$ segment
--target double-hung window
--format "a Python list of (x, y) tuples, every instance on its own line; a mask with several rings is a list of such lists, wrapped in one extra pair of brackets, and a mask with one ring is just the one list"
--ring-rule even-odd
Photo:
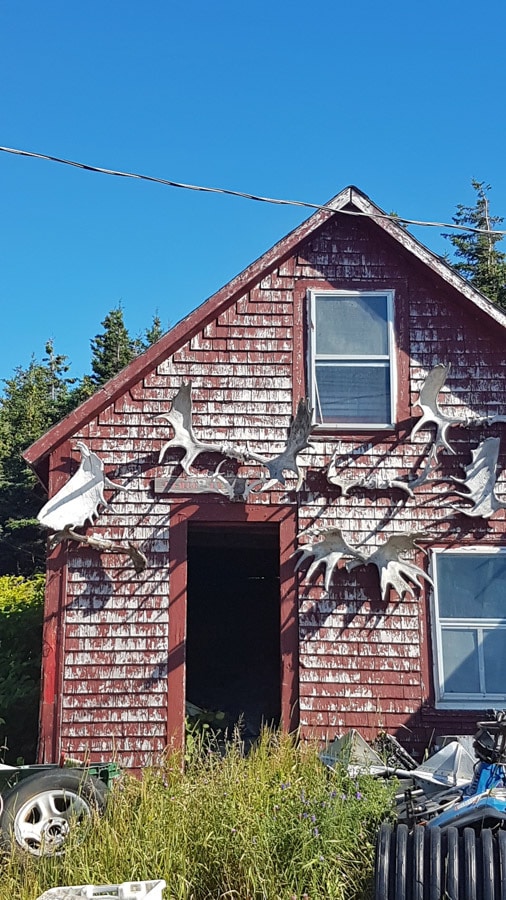
[(393, 304), (393, 291), (326, 291), (310, 290), (309, 295), (309, 372), (312, 402), (316, 424), (347, 427), (385, 428), (391, 426), (394, 419)]
[(466, 707), (470, 708), (488, 705), (504, 705), (506, 701), (506, 549), (500, 550), (475, 548), (466, 550), (436, 551), (433, 556), (434, 594), (434, 626), (437, 698), (440, 705), (450, 708)]

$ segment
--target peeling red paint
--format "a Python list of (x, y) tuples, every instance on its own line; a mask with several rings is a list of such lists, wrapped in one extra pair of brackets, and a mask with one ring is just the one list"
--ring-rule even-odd
[[(386, 609), (381, 601), (377, 577), (369, 566), (336, 576), (326, 597), (318, 580), (310, 585), (294, 575), (294, 534), (311, 526), (342, 528), (351, 544), (383, 542), (385, 530), (418, 531), (440, 518), (441, 487), (430, 483), (420, 488), (421, 506), (408, 497), (387, 526), (390, 495), (357, 490), (344, 499), (322, 473), (339, 441), (351, 451), (351, 463), (359, 474), (377, 465), (390, 475), (405, 475), (417, 465), (431, 433), (420, 433), (412, 445), (405, 440), (419, 411), (415, 405), (421, 385), (433, 365), (443, 360), (453, 366), (440, 403), (449, 416), (500, 411), (506, 391), (506, 369), (503, 364), (504, 326), (449, 275), (446, 281), (422, 254), (414, 257), (404, 238), (373, 222), (321, 214), (294, 248), (288, 239), (187, 319), (155, 350), (150, 350), (70, 418), (58, 435), (85, 439), (104, 460), (108, 472), (129, 489), (109, 496), (110, 504), (91, 530), (109, 538), (139, 541), (149, 563), (138, 577), (119, 555), (102, 555), (69, 544), (67, 564), (61, 547), (51, 555), (47, 590), (40, 759), (56, 759), (60, 751), (94, 758), (112, 753), (128, 768), (144, 765), (168, 745), (181, 743), (184, 717), (185, 529), (188, 517), (281, 522), (286, 531), (282, 552), (283, 721), (289, 727), (300, 718), (301, 735), (326, 740), (348, 728), (357, 727), (369, 738), (382, 728), (395, 732), (409, 726), (413, 746), (444, 720), (445, 730), (474, 727), (475, 714), (434, 710), (427, 587), (415, 599), (392, 596)], [(251, 498), (246, 506), (206, 495), (185, 501), (155, 494), (154, 479), (178, 473), (178, 450), (160, 467), (157, 454), (171, 433), (170, 426), (154, 417), (167, 410), (182, 381), (193, 380), (194, 430), (202, 440), (225, 439), (271, 457), (284, 446), (288, 427), (300, 397), (307, 394), (305, 297), (308, 287), (395, 290), (398, 397), (398, 423), (392, 433), (320, 433), (312, 438), (315, 452), (304, 454), (309, 476), (298, 497), (280, 487)], [(51, 493), (71, 472), (70, 443), (52, 444), (51, 432), (27, 456), (33, 462), (51, 452)], [(462, 542), (505, 543), (506, 519), (499, 517), (462, 535)], [(454, 464), (469, 459), (469, 435), (457, 427), (451, 434), (457, 453)], [(236, 475), (258, 476), (258, 465), (236, 466)], [(215, 455), (208, 460), (211, 471), (220, 460)], [(415, 563), (427, 567), (421, 553)]]

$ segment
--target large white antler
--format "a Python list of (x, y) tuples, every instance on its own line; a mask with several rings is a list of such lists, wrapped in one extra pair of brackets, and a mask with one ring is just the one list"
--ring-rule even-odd
[(86, 545), (101, 552), (111, 552), (125, 554), (130, 558), (137, 573), (142, 572), (147, 564), (146, 556), (131, 542), (127, 542), (126, 547), (111, 540), (94, 535), (82, 535), (74, 530), (88, 523), (92, 524), (101, 506), (107, 506), (104, 489), (126, 490), (122, 486), (113, 482), (105, 475), (104, 464), (98, 455), (92, 452), (84, 442), (78, 440), (75, 447), (80, 450), (81, 460), (79, 468), (69, 480), (43, 507), (37, 517), (41, 525), (55, 532), (51, 538), (50, 545), (54, 547), (63, 540), (72, 540)]
[(321, 565), (325, 567), (324, 588), (328, 594), (333, 573), (342, 558), (349, 557), (345, 568), (349, 571), (360, 565), (376, 565), (380, 579), (380, 587), (383, 601), (386, 601), (389, 587), (393, 588), (401, 598), (407, 593), (414, 595), (410, 582), (421, 588), (421, 578), (432, 583), (429, 575), (413, 563), (401, 558), (401, 554), (421, 548), (417, 542), (426, 535), (420, 534), (394, 534), (389, 537), (386, 543), (368, 555), (348, 544), (339, 528), (331, 528), (320, 532), (322, 539), (299, 547), (296, 552), (300, 551), (302, 555), (297, 562), (295, 570), (299, 568), (304, 561), (312, 557), (313, 559), (304, 579), (309, 581)]
[(38, 520), (43, 526), (56, 531), (62, 530), (66, 527), (73, 528), (83, 526), (87, 521), (91, 524), (98, 513), (98, 507), (107, 505), (104, 494), (106, 488), (118, 490), (125, 490), (122, 486), (111, 481), (105, 474), (103, 461), (81, 441), (76, 441), (76, 447), (81, 453), (81, 462), (77, 471), (61, 489), (46, 503), (37, 516)]
[(155, 419), (163, 419), (169, 422), (174, 431), (174, 436), (162, 446), (159, 456), (159, 463), (163, 462), (166, 452), (173, 447), (185, 449), (185, 453), (180, 463), (184, 471), (190, 476), (190, 466), (200, 454), (205, 452), (218, 453), (227, 457), (236, 459), (242, 462), (245, 460), (245, 455), (240, 449), (224, 444), (214, 444), (201, 441), (194, 434), (192, 423), (192, 381), (182, 384), (172, 401), (172, 406), (169, 412), (158, 415)]
[(312, 411), (306, 399), (302, 398), (299, 401), (296, 415), (290, 427), (286, 447), (281, 453), (271, 459), (265, 457), (248, 450), (248, 459), (258, 462), (265, 466), (271, 478), (263, 485), (262, 490), (267, 489), (277, 482), (285, 484), (284, 472), (289, 471), (297, 475), (297, 483), (296, 490), (300, 490), (302, 483), (302, 477), (297, 460), (297, 455), (305, 449), (311, 446), (308, 440), (311, 428)]
[[(432, 580), (424, 570), (412, 563), (401, 558), (401, 554), (422, 549), (417, 542), (425, 536), (421, 533), (412, 535), (406, 534), (392, 534), (383, 545), (375, 550), (365, 560), (365, 565), (376, 565), (380, 578), (380, 587), (383, 601), (387, 600), (389, 586), (395, 590), (401, 599), (407, 593), (414, 597), (414, 592), (409, 582), (421, 587), (421, 578), (432, 584)], [(361, 562), (351, 561), (347, 566), (348, 570), (355, 568)]]
[(471, 502), (472, 506), (466, 507), (451, 506), (456, 511), (470, 517), (481, 517), (487, 519), (493, 515), (498, 509), (506, 508), (506, 503), (497, 496), (495, 490), (497, 467), (500, 443), (500, 439), (496, 437), (491, 437), (484, 440), (472, 453), (472, 461), (468, 466), (464, 467), (466, 475), (464, 480), (453, 478), (454, 482), (466, 488), (466, 492), (460, 491), (453, 491), (456, 495)]
[(309, 543), (299, 546), (294, 553), (301, 552), (301, 555), (295, 566), (295, 572), (308, 559), (312, 557), (313, 561), (306, 574), (305, 580), (309, 581), (320, 566), (324, 566), (325, 570), (324, 581), (325, 591), (328, 592), (334, 571), (340, 561), (344, 557), (356, 559), (358, 564), (366, 561), (364, 556), (356, 549), (350, 546), (344, 538), (340, 529), (336, 528), (331, 528), (319, 532), (319, 539), (313, 543)]
[(440, 409), (438, 403), (438, 396), (444, 385), (451, 366), (439, 363), (429, 373), (421, 389), (417, 405), (421, 407), (423, 415), (415, 424), (410, 435), (411, 441), (421, 429), (426, 427), (430, 424), (436, 424), (436, 436), (430, 453), (436, 458), (439, 450), (443, 447), (453, 454), (454, 450), (448, 442), (447, 437), (448, 429), (454, 425), (463, 424), (464, 420), (446, 415)]

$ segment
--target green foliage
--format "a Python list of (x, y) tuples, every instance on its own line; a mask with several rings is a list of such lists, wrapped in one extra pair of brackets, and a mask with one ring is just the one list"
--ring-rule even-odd
[(491, 189), (490, 185), (473, 180), (471, 185), (476, 193), (476, 204), (470, 207), (459, 204), (453, 220), (455, 224), (480, 229), (487, 233), (475, 233), (467, 231), (443, 234), (453, 245), (456, 260), (453, 264), (455, 269), (470, 281), (472, 285), (501, 307), (506, 308), (506, 254), (500, 251), (496, 246), (503, 237), (492, 233), (495, 227), (503, 222), (503, 218), (490, 215), (488, 194)]
[(145, 330), (142, 335), (136, 339), (134, 343), (136, 351), (139, 354), (143, 352), (162, 337), (164, 332), (162, 326), (160, 317), (156, 313), (153, 317), (151, 327)]
[(91, 378), (96, 387), (105, 383), (129, 363), (136, 355), (135, 343), (130, 337), (125, 325), (121, 305), (107, 313), (102, 323), (104, 331), (96, 336), (91, 342), (92, 356), (91, 366), (93, 374)]
[(94, 393), (98, 387), (114, 375), (139, 353), (160, 337), (162, 332), (160, 318), (155, 314), (150, 328), (145, 330), (143, 337), (132, 341), (124, 324), (122, 311), (119, 307), (109, 312), (102, 323), (105, 330), (92, 341), (92, 375), (85, 375), (78, 384), (68, 376), (69, 367), (67, 357), (55, 353), (53, 342), (48, 340), (45, 347), (46, 356), (40, 362), (34, 357), (26, 368), (17, 367), (12, 378), (5, 380), (3, 395), (0, 399), (0, 574), (16, 574), (29, 576), (45, 568), (45, 536), (35, 517), (47, 498), (33, 473), (23, 460), (22, 453), (51, 427)]
[(37, 727), (42, 638), (42, 617), (45, 579), (43, 575), (37, 575), (30, 579), (12, 576), (0, 576), (0, 721), (0, 744), (9, 747), (5, 757), (7, 762), (14, 763), (19, 756), (30, 762), (35, 759)]
[(331, 772), (320, 763), (315, 747), (297, 746), (289, 736), (265, 732), (257, 746), (245, 758), (237, 741), (224, 756), (214, 752), (196, 753), (182, 772), (181, 758), (172, 753), (159, 766), (143, 771), (141, 781), (124, 775), (115, 788), (106, 815), (80, 843), (74, 832), (65, 856), (47, 860), (20, 860), (18, 855), (6, 858), (0, 874), (0, 900), (30, 900), (52, 886), (76, 884), (109, 884), (133, 880), (166, 879), (166, 900), (183, 900), (226, 897), (292, 900), (306, 896), (314, 900), (353, 900), (367, 896), (371, 876), (374, 842), (380, 821), (391, 813), (393, 788), (371, 778), (350, 779), (343, 768)]
[(66, 357), (54, 353), (53, 342), (46, 343), (46, 357), (40, 362), (33, 358), (26, 369), (18, 366), (12, 378), (5, 381), (4, 393), (0, 400), (0, 574), (12, 573), (30, 575), (43, 569), (45, 556), (45, 539), (36, 521), (36, 515), (44, 501), (44, 494), (34, 475), (22, 458), (22, 452), (74, 407), (73, 381), (67, 377), (68, 368)]

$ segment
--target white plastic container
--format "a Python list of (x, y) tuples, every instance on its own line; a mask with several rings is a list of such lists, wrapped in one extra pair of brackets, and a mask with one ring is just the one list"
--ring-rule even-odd
[(165, 880), (154, 880), (150, 881), (125, 882), (121, 884), (109, 885), (95, 885), (65, 886), (53, 888), (43, 893), (37, 900), (91, 900), (95, 898), (99, 900), (163, 900), (162, 892), (166, 885)]

